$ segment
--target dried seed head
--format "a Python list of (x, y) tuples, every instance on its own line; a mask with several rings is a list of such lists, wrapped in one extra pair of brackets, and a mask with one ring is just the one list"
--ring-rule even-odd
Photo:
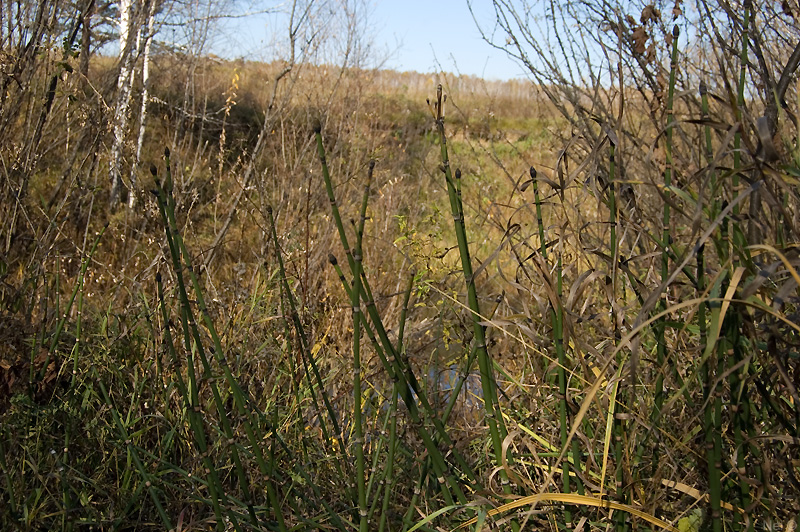
[(165, 147), (164, 152), (164, 156), (167, 158), (171, 157), (170, 156), (170, 151), (168, 147)]
[(320, 121), (319, 118), (315, 118), (312, 123), (312, 128), (315, 134), (320, 134), (322, 126)]
[(158, 173), (157, 167), (152, 163), (150, 165), (150, 173), (154, 176), (152, 177), (156, 177)]
[(758, 136), (758, 143), (756, 157), (767, 162), (773, 162), (779, 160), (780, 156), (777, 151), (773, 139), (772, 130), (769, 119), (765, 116), (761, 116), (756, 120), (756, 125)]
[(331, 264), (335, 266), (338, 264), (337, 258), (332, 254), (329, 254), (328, 259)]
[(537, 173), (536, 169), (532, 166), (529, 168), (529, 172), (531, 179), (527, 180), (519, 186), (520, 191), (524, 192), (536, 179), (537, 175)]

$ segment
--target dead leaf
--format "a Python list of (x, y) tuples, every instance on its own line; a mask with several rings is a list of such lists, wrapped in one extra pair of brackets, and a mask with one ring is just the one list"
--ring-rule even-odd
[(647, 47), (647, 41), (649, 37), (644, 26), (639, 26), (634, 29), (632, 37), (633, 42), (634, 46), (634, 52), (639, 55), (645, 54)]
[(652, 63), (654, 62), (656, 58), (656, 54), (655, 43), (651, 42), (647, 48), (647, 50), (646, 59), (647, 63)]
[(641, 13), (640, 20), (641, 24), (646, 24), (651, 21), (655, 23), (659, 22), (661, 16), (661, 12), (652, 4), (645, 6)]

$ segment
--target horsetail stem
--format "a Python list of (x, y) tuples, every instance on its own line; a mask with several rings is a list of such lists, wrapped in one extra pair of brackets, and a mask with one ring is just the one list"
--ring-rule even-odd
[[(479, 305), (466, 234), (463, 208), (459, 194), (461, 174), (460, 170), (456, 169), (454, 181), (450, 164), (444, 125), (444, 101), (441, 84), (437, 89), (437, 99), (435, 103), (436, 117), (436, 125), (439, 135), (441, 158), (442, 163), (441, 168), (444, 174), (449, 198), (467, 291), (468, 305), (472, 316), (474, 340), (477, 344), (479, 365), (484, 399), (485, 418), (491, 437), (495, 461), (498, 466), (502, 466), (502, 441), (507, 435), (498, 400), (492, 362), (487, 350), (485, 332)], [(507, 482), (504, 471), (502, 479)]]
[[(674, 117), (674, 99), (677, 70), (679, 28), (676, 24), (673, 28), (673, 35), (672, 48), (670, 56), (670, 68), (668, 92), (666, 105), (665, 150), (664, 188), (665, 197), (669, 195), (673, 180), (673, 137), (675, 124)], [(657, 373), (654, 392), (654, 404), (651, 416), (651, 421), (654, 427), (659, 427), (665, 398), (664, 385), (664, 374), (667, 369), (665, 365), (667, 357), (667, 343), (666, 336), (667, 320), (666, 316), (662, 316), (655, 325), (656, 333), (656, 359)], [(670, 202), (665, 200), (662, 209), (661, 283), (665, 283), (669, 276), (670, 254), (668, 250), (672, 247)], [(655, 474), (658, 468), (660, 459), (657, 444), (653, 450), (651, 473)], [(662, 299), (656, 312), (663, 312), (667, 307), (666, 299)]]
[[(376, 309), (367, 280), (362, 276), (360, 267), (356, 266), (336, 200), (328, 167), (321, 131), (321, 123), (317, 122), (313, 126), (317, 147), (317, 152), (322, 168), (322, 174), (331, 207), (332, 215), (354, 279), (357, 271), (364, 295), (367, 314), (380, 342), (382, 356), (381, 361), (390, 377), (400, 385), (400, 394), (409, 411), (412, 420), (429, 454), (443, 497), (448, 504), (453, 504), (453, 492), (460, 503), (466, 503), (467, 499), (462, 489), (450, 471), (439, 448), (422, 422), (419, 409), (409, 383), (416, 381), (410, 367), (403, 367), (403, 362), (389, 338), (383, 323)], [(434, 424), (447, 447), (453, 450), (453, 454), (463, 468), (467, 463), (452, 446), (452, 442), (440, 423), (436, 424), (434, 418)], [(424, 394), (421, 389), (415, 389), (416, 396), (426, 413), (432, 412)], [(353, 301), (353, 291), (341, 274), (340, 277), (346, 291)], [(363, 313), (359, 313), (362, 320), (367, 320)]]
[(360, 351), (361, 329), (361, 313), (360, 304), (362, 288), (362, 240), (371, 180), (375, 161), (371, 161), (369, 169), (368, 178), (363, 196), (362, 206), (356, 236), (356, 245), (353, 255), (353, 278), (351, 294), (351, 300), (353, 327), (353, 384), (355, 439), (354, 443), (356, 455), (356, 483), (358, 492), (359, 532), (367, 532), (368, 526), (368, 517), (365, 482), (364, 437), (362, 419), (361, 355)]

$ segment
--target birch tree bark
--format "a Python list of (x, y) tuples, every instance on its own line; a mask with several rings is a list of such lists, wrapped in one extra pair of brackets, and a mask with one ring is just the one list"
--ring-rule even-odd
[(129, 120), (130, 107), (134, 77), (134, 66), (139, 46), (139, 39), (142, 33), (133, 25), (135, 12), (132, 0), (119, 0), (119, 12), (120, 70), (117, 82), (117, 90), (113, 123), (114, 132), (111, 150), (110, 170), (111, 187), (109, 201), (110, 205), (113, 209), (119, 203), (122, 187), (122, 169), (125, 138)]
[(154, 25), (156, 10), (156, 2), (151, 0), (148, 11), (142, 56), (142, 99), (141, 103), (139, 129), (136, 147), (135, 159), (131, 169), (130, 180), (131, 185), (128, 198), (128, 206), (132, 209), (135, 205), (137, 197), (137, 171), (141, 158), (142, 148), (146, 131), (147, 107), (149, 96), (149, 73), (150, 51), (154, 34)]

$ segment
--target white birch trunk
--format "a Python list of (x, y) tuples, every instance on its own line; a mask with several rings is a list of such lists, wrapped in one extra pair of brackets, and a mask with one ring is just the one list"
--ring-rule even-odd
[(132, 0), (120, 0), (119, 5), (120, 66), (120, 71), (117, 83), (117, 93), (113, 123), (114, 135), (111, 151), (110, 170), (111, 185), (110, 198), (111, 207), (115, 207), (119, 200), (122, 186), (122, 165), (125, 136), (128, 125), (130, 103), (132, 90), (134, 65), (140, 32), (135, 31), (132, 27)]
[(131, 170), (130, 179), (131, 186), (128, 199), (128, 206), (132, 209), (135, 205), (137, 194), (137, 172), (140, 162), (143, 143), (146, 131), (147, 106), (149, 97), (149, 70), (150, 50), (153, 38), (155, 14), (156, 10), (156, 2), (154, 0), (150, 2), (147, 19), (147, 25), (143, 49), (142, 80), (143, 87), (142, 92), (142, 99), (140, 113), (140, 121), (136, 149), (135, 159)]

